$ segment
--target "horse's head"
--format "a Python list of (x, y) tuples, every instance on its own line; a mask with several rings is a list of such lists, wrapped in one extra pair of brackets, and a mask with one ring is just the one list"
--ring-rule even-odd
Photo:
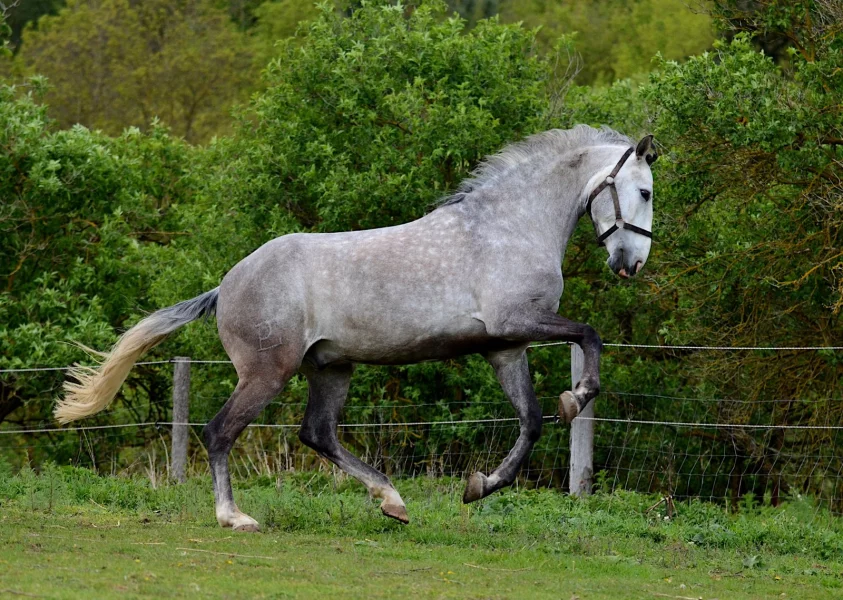
[(653, 144), (653, 135), (648, 135), (641, 140), (635, 149), (629, 148), (608, 173), (599, 173), (588, 198), (587, 211), (593, 222), (598, 236), (598, 243), (606, 247), (609, 255), (607, 263), (613, 272), (625, 279), (636, 275), (647, 261), (651, 245), (653, 179), (650, 167), (657, 157)]

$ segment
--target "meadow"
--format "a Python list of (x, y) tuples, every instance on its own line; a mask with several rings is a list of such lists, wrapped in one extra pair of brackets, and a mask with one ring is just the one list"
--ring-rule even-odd
[(676, 503), (672, 518), (658, 496), (624, 492), (600, 493), (580, 500), (553, 490), (509, 489), (470, 507), (461, 504), (463, 482), (452, 478), (399, 480), (396, 485), (408, 503), (411, 521), (406, 527), (384, 518), (359, 484), (322, 471), (242, 480), (235, 485), (239, 505), (262, 523), (262, 534), (237, 534), (216, 526), (209, 477), (193, 477), (185, 484), (152, 486), (147, 478), (102, 476), (85, 469), (49, 466), (38, 473), (30, 470), (0, 474), (0, 597), (77, 598), (148, 598), (173, 597), (246, 598), (522, 598), (604, 599), (627, 598), (725, 599), (758, 598), (839, 598), (843, 592), (843, 522), (798, 496), (776, 508), (748, 495), (732, 513), (711, 502)]
[[(843, 315), (843, 0), (711, 0), (702, 14), (683, 0), (530, 2), (511, 0), (332, 1), (292, 0), (0, 0), (0, 428), (0, 594), (0, 598), (450, 598), (674, 599), (843, 598), (843, 404), (841, 400)], [(172, 357), (192, 357), (190, 422), (208, 422), (237, 384), (213, 322), (187, 328), (152, 351), (127, 379), (114, 410), (86, 423), (101, 433), (54, 430), (52, 412), (68, 365), (91, 360), (73, 341), (105, 350), (144, 314), (215, 288), (236, 262), (278, 235), (382, 228), (419, 219), (467, 180), (485, 157), (533, 133), (580, 123), (655, 138), (661, 157), (654, 167), (654, 243), (643, 274), (622, 283), (608, 269), (588, 218), (582, 220), (565, 255), (561, 315), (594, 326), (605, 342), (595, 452), (596, 494), (580, 500), (560, 493), (568, 467), (568, 430), (549, 425), (521, 477), (558, 489), (508, 489), (469, 507), (460, 503), (465, 482), (456, 477), (395, 479), (411, 516), (407, 527), (385, 519), (361, 486), (320, 465), (279, 430), (276, 465), (241, 463), (235, 488), (239, 505), (263, 524), (262, 534), (238, 534), (218, 527), (198, 445), (192, 479), (178, 486), (157, 478), (160, 426), (171, 421)], [(509, 451), (511, 426), (489, 424), (513, 416), (490, 365), (474, 356), (445, 362), (358, 368), (351, 384), (345, 422), (360, 425), (342, 440), (364, 458), (406, 457), (407, 473), (457, 474)], [(553, 403), (569, 385), (569, 353), (540, 347), (529, 352), (536, 395)], [(299, 424), (309, 390), (299, 377), (266, 410), (259, 425)], [(616, 485), (711, 499), (666, 503), (658, 496), (608, 488)], [(239, 443), (268, 457), (269, 430)]]

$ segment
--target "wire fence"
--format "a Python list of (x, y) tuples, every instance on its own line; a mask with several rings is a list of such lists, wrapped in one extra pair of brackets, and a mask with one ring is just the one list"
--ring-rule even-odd
[[(843, 351), (843, 346), (718, 346), (696, 345), (658, 345), (614, 343), (603, 343), (603, 347), (612, 348), (647, 349), (697, 351), (813, 351)], [(60, 371), (68, 371), (72, 366), (43, 366), (0, 369), (0, 373), (14, 373)], [(134, 364), (137, 366), (170, 364), (177, 361), (176, 358), (166, 360), (150, 361), (141, 361)], [(529, 348), (536, 348), (558, 346), (571, 346), (570, 342), (557, 342), (535, 343)], [(230, 360), (200, 360), (190, 359), (191, 364), (231, 364)]]
[[(611, 390), (601, 392), (596, 409), (593, 464), (595, 487), (607, 491), (622, 489), (665, 494), (679, 500), (694, 498), (719, 502), (734, 502), (749, 493), (775, 504), (797, 494), (808, 494), (833, 512), (843, 515), (843, 427), (840, 398), (743, 400), (660, 395)], [(364, 460), (392, 477), (439, 476), (463, 477), (475, 471), (490, 472), (503, 460), (519, 435), (519, 424), (506, 400), (472, 400), (407, 404), (383, 402), (373, 406), (347, 405), (339, 431), (340, 441)], [(141, 472), (157, 478), (167, 477), (172, 419), (169, 398), (152, 402), (115, 407), (98, 423), (63, 429), (46, 422), (17, 426), (13, 423), (0, 424), (0, 459), (17, 466), (47, 460), (89, 466), (104, 472)], [(305, 403), (276, 401), (266, 421), (252, 424), (241, 437), (232, 454), (231, 471), (242, 477), (258, 475), (274, 476), (287, 471), (334, 470), (325, 460), (299, 442), (297, 435)], [(569, 489), (569, 428), (557, 420), (557, 395), (539, 397), (544, 417), (544, 432), (519, 476), (519, 486)], [(207, 472), (207, 456), (200, 438), (204, 420), (190, 420), (189, 471)], [(61, 367), (8, 369), (29, 377), (60, 376)], [(775, 351), (837, 351), (840, 347), (762, 348)], [(196, 395), (192, 400), (207, 404), (222, 403), (225, 398)], [(191, 365), (226, 365), (229, 361), (191, 361)], [(719, 348), (695, 346), (658, 347), (664, 349)], [(174, 361), (147, 361), (145, 365), (163, 365)], [(748, 347), (728, 351), (756, 350)]]

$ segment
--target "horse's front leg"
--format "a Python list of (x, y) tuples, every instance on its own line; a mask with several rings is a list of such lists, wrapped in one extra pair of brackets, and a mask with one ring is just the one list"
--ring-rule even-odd
[(508, 312), (506, 318), (499, 323), (486, 324), (490, 334), (512, 341), (566, 341), (576, 343), (582, 348), (584, 357), (583, 374), (581, 379), (574, 387), (573, 391), (565, 391), (560, 395), (559, 408), (560, 416), (570, 423), (600, 391), (600, 357), (602, 349), (602, 342), (598, 334), (590, 325), (575, 322), (560, 316), (556, 312), (540, 307), (533, 303), (528, 303)]
[(468, 503), (480, 499), (501, 488), (511, 484), (541, 433), (542, 423), (541, 409), (536, 399), (528, 367), (525, 349), (492, 353), (486, 357), (493, 367), (504, 391), (515, 409), (520, 425), (520, 434), (509, 454), (497, 469), (488, 476), (478, 472), (470, 477), (464, 493), (463, 502)]

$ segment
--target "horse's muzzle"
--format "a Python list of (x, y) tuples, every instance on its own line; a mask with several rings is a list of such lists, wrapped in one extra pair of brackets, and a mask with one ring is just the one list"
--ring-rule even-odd
[(608, 265), (612, 271), (622, 279), (628, 279), (634, 276), (641, 271), (644, 263), (640, 259), (633, 264), (626, 264), (624, 252), (620, 250), (609, 258)]

